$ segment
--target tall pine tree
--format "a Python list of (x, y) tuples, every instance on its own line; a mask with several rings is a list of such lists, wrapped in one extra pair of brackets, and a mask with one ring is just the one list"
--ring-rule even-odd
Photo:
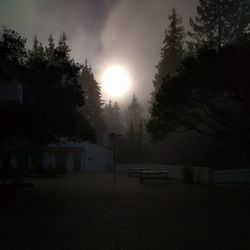
[(32, 112), (31, 119), (32, 128), (29, 132), (31, 133), (30, 138), (31, 140), (43, 142), (57, 141), (62, 137), (66, 137), (73, 140), (90, 139), (94, 139), (94, 132), (80, 111), (80, 109), (84, 104), (83, 92), (80, 85), (78, 83), (78, 79), (80, 67), (70, 57), (70, 50), (67, 44), (67, 36), (63, 33), (60, 38), (57, 46), (52, 45), (53, 40), (49, 45), (51, 57), (47, 55), (48, 49), (44, 49), (41, 43), (38, 42), (37, 37), (35, 37), (32, 49), (28, 52), (27, 66), (26, 64), (27, 71), (24, 76), (24, 82), (28, 84), (29, 89), (33, 93), (35, 104), (30, 112)]
[(46, 63), (46, 60), (44, 48), (41, 42), (40, 44), (36, 36), (35, 36), (33, 41), (33, 45), (31, 50), (28, 51), (28, 58), (27, 63), (29, 66), (30, 67), (36, 68), (37, 71), (40, 72), (41, 75), (44, 74), (44, 67)]
[(54, 40), (51, 34), (48, 39), (48, 46), (46, 46), (45, 51), (46, 56), (48, 60), (48, 61), (52, 62), (54, 59), (55, 45)]
[(183, 24), (182, 26), (182, 21), (181, 17), (177, 15), (177, 13), (174, 8), (169, 16), (170, 25), (169, 23), (168, 29), (165, 30), (165, 37), (163, 42), (163, 46), (161, 50), (161, 59), (159, 63), (156, 67), (158, 72), (155, 75), (155, 79), (153, 80), (154, 90), (152, 94), (153, 100), (162, 83), (164, 78), (170, 75), (174, 75), (178, 66), (183, 58), (183, 46), (185, 34)]
[(69, 60), (70, 56), (69, 54), (71, 50), (70, 49), (68, 45), (67, 44), (67, 37), (65, 33), (66, 32), (63, 32), (60, 37), (58, 42), (58, 46), (57, 46), (56, 50), (59, 56), (60, 56), (66, 60)]
[(118, 134), (123, 132), (124, 129), (122, 117), (118, 103), (116, 102), (113, 104), (111, 100), (110, 100), (108, 104), (105, 104), (104, 109), (104, 117), (108, 132), (109, 133), (114, 132)]
[(194, 39), (196, 47), (207, 46), (217, 48), (219, 48), (227, 44), (241, 39), (243, 32), (247, 25), (249, 21), (249, 0), (199, 0), (199, 4), (197, 7), (197, 15), (194, 20), (190, 17), (190, 24), (193, 29), (193, 32), (189, 32), (190, 37)]
[(120, 153), (125, 156), (127, 162), (142, 162), (143, 156), (143, 152), (145, 148), (143, 144), (145, 141), (144, 124), (145, 118), (143, 112), (143, 108), (141, 104), (139, 102), (135, 94), (132, 97), (130, 102), (125, 112), (126, 118), (126, 136), (125, 136), (123, 141), (126, 146), (123, 148), (123, 152)]
[(84, 93), (85, 100), (85, 104), (82, 108), (82, 112), (85, 117), (95, 129), (97, 133), (98, 139), (100, 140), (102, 136), (102, 134), (105, 130), (106, 126), (104, 120), (102, 107), (103, 103), (101, 99), (101, 89), (99, 83), (95, 80), (93, 72), (91, 67), (86, 60), (84, 65), (82, 67), (80, 75), (78, 79), (78, 81)]
[(140, 103), (139, 103), (137, 98), (135, 94), (134, 93), (129, 104), (126, 111), (125, 110), (126, 118), (126, 127), (127, 129), (131, 129), (131, 127), (137, 132), (139, 129), (140, 120), (144, 118), (143, 115), (143, 109)]

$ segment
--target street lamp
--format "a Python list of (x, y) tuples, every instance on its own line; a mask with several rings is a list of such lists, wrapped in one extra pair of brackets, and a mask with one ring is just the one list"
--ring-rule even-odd
[(116, 180), (116, 142), (118, 138), (122, 136), (122, 134), (118, 134), (114, 132), (110, 133), (109, 135), (112, 140), (113, 144), (113, 170), (112, 168), (113, 176), (113, 180)]

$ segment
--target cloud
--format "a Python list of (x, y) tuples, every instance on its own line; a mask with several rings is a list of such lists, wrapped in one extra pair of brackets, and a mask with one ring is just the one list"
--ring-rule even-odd
[(101, 60), (99, 64), (97, 75), (99, 75), (107, 65), (114, 63), (122, 64), (126, 67), (131, 75), (134, 82), (130, 93), (131, 95), (134, 91), (142, 102), (147, 102), (150, 98), (150, 94), (153, 89), (152, 82), (155, 72), (155, 67), (158, 63), (160, 59), (160, 48), (161, 48), (164, 36), (164, 31), (168, 25), (168, 15), (174, 6), (182, 17), (184, 23), (187, 27), (189, 16), (194, 14), (195, 10), (196, 0), (189, 1), (183, 0), (136, 0), (121, 0), (115, 7), (106, 21), (101, 38), (103, 48), (103, 52)]
[(115, 4), (118, 0), (93, 0), (89, 1), (77, 0), (24, 0), (2, 0), (0, 3), (0, 23), (5, 26), (13, 29), (17, 31), (28, 40), (28, 46), (31, 46), (34, 36), (37, 35), (39, 40), (46, 45), (48, 36), (52, 34), (56, 40), (64, 30), (68, 37), (68, 41), (72, 50), (72, 56), (78, 61), (82, 61), (86, 57), (95, 58), (99, 48), (101, 47), (100, 39), (100, 35), (107, 17)]
[(35, 35), (37, 35), (39, 40), (45, 44), (47, 43), (47, 37), (52, 34), (56, 41), (63, 30), (68, 35), (68, 42), (72, 50), (72, 55), (77, 62), (84, 62), (86, 57), (93, 66), (96, 76), (99, 80), (104, 69), (111, 64), (120, 64), (125, 66), (129, 72), (133, 80), (133, 87), (130, 92), (125, 98), (129, 98), (135, 92), (140, 100), (146, 102), (149, 100), (152, 89), (152, 81), (155, 71), (155, 67), (160, 59), (160, 50), (164, 36), (164, 31), (168, 25), (168, 15), (173, 7), (175, 7), (187, 26), (189, 16), (195, 14), (195, 7), (197, 0), (84, 0), (10, 0), (2, 0), (0, 3), (0, 23), (19, 32), (20, 34), (28, 39), (28, 45), (30, 46)]

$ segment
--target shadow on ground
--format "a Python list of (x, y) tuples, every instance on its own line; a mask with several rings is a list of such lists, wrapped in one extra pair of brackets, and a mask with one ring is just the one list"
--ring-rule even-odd
[(1, 250), (21, 249), (26, 250), (65, 250), (98, 249), (102, 250), (121, 249), (250, 249), (250, 205), (249, 200), (250, 186), (194, 186), (186, 185), (173, 181), (141, 184), (137, 178), (120, 175), (114, 183), (110, 174), (76, 174), (67, 176), (63, 178), (33, 179), (35, 186), (33, 190), (26, 192), (19, 190), (0, 193), (1, 200), (0, 213), (1, 226), (0, 231), (1, 238), (0, 245)]

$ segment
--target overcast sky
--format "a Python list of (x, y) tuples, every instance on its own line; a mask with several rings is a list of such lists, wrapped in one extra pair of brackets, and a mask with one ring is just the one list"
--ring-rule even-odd
[[(105, 68), (112, 64), (119, 64), (124, 66), (128, 70), (133, 82), (132, 88), (128, 94), (119, 100), (122, 105), (135, 92), (141, 102), (145, 103), (149, 100), (152, 89), (152, 82), (155, 71), (155, 66), (159, 62), (160, 56), (160, 50), (164, 36), (164, 31), (168, 25), (168, 14), (174, 6), (182, 17), (184, 25), (188, 28), (189, 16), (195, 16), (197, 0), (0, 0), (0, 24), (17, 31), (24, 37), (28, 39), (28, 44), (31, 44), (35, 34), (39, 40), (45, 44), (50, 33), (57, 39), (60, 34), (65, 31), (68, 37), (68, 42), (72, 50), (72, 56), (78, 62), (83, 62), (87, 57), (93, 68), (96, 78), (100, 81), (101, 75)], [(106, 100), (109, 97), (103, 96)]]

